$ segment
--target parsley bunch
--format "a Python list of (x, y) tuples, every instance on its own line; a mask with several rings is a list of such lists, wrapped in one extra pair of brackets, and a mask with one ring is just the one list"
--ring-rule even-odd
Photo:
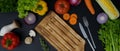
[(120, 19), (116, 19), (118, 20), (112, 20), (114, 21), (110, 20), (105, 24), (101, 25), (101, 27), (99, 31), (98, 30), (99, 35), (99, 39), (103, 42), (103, 46), (105, 47), (105, 51), (120, 51)]

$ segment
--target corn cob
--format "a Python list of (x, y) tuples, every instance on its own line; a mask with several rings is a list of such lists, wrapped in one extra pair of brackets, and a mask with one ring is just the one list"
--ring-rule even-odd
[(114, 20), (118, 18), (119, 16), (119, 12), (112, 2), (111, 0), (96, 0), (97, 2), (103, 10), (109, 17), (111, 20)]

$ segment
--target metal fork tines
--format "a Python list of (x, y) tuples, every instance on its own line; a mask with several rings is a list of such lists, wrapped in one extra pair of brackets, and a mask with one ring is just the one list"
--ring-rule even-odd
[(90, 37), (90, 38), (92, 41), (93, 46), (96, 50), (96, 45), (95, 44), (92, 36), (89, 28), (89, 24), (86, 17), (83, 17), (83, 21), (85, 26), (87, 27)]

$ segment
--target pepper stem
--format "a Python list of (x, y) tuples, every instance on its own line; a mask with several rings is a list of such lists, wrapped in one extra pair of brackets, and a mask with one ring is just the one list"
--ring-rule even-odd
[(12, 42), (10, 39), (7, 39), (6, 41), (6, 45), (7, 49), (9, 45), (10, 46)]
[(43, 6), (42, 5), (38, 5), (38, 9), (41, 10), (43, 9)]

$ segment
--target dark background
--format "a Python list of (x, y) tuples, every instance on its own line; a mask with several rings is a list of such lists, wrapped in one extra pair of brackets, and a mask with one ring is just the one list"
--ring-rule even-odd
[[(26, 45), (24, 42), (25, 37), (30, 36), (28, 35), (29, 31), (29, 30), (34, 29), (34, 27), (46, 16), (40, 16), (34, 13), (36, 15), (37, 19), (36, 23), (32, 25), (29, 25), (25, 24), (24, 20), (19, 18), (18, 17), (18, 13), (16, 12), (12, 12), (8, 13), (0, 13), (0, 28), (2, 28), (2, 27), (11, 23), (12, 23), (13, 20), (17, 20), (19, 23), (21, 28), (15, 29), (12, 31), (19, 35), (21, 40), (20, 45), (13, 50), (11, 51), (43, 51), (40, 44), (39, 39), (40, 38), (44, 39), (42, 36), (37, 33), (37, 35), (34, 39), (33, 37), (33, 43), (29, 45)], [(83, 1), (77, 6), (71, 6), (69, 13), (72, 14), (70, 13), (74, 13), (78, 14), (78, 20), (77, 24), (73, 26), (71, 25), (66, 21), (66, 23), (74, 29), (80, 36), (84, 38), (85, 37), (83, 37), (78, 25), (78, 22), (81, 22), (83, 25), (82, 18), (84, 16), (86, 16), (89, 22), (89, 27), (91, 32), (97, 48), (96, 47), (96, 51), (104, 51), (104, 47), (103, 47), (101, 42), (98, 38), (98, 34), (97, 31), (99, 30), (100, 26), (101, 25), (97, 23), (96, 18), (99, 13), (103, 12), (103, 11), (100, 7), (96, 2), (95, 0), (92, 0), (92, 2), (96, 12), (95, 15), (91, 15), (89, 11), (86, 7), (84, 1), (85, 0), (81, 0)], [(56, 0), (45, 0), (47, 3), (49, 10), (47, 13), (51, 10), (54, 11), (54, 4)], [(120, 12), (120, 3), (119, 3), (120, 1), (116, 0), (112, 0), (115, 5)], [(85, 49), (85, 51), (92, 51), (91, 47), (90, 46), (86, 40)], [(45, 41), (49, 47), (50, 51), (55, 51), (57, 50), (45, 40)], [(1, 47), (1, 44), (0, 47), (0, 51), (9, 51)], [(87, 30), (86, 27), (84, 27), (86, 31), (87, 34), (89, 35)], [(1, 39), (3, 37), (0, 37), (0, 41)], [(59, 16), (62, 18), (60, 14)]]

